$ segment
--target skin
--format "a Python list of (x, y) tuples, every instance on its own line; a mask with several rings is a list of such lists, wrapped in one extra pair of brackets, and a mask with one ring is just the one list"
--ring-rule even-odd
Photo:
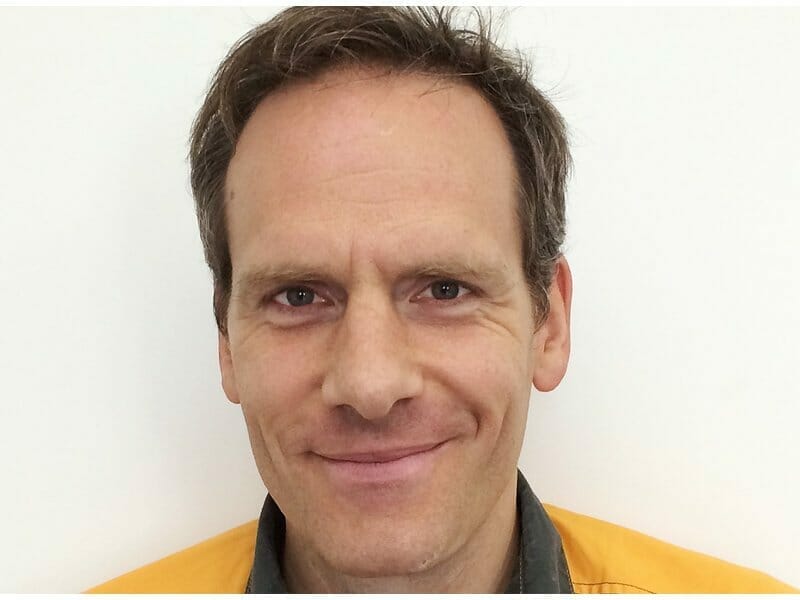
[[(241, 405), (259, 473), (288, 521), (283, 571), (291, 592), (494, 592), (504, 590), (517, 557), (516, 470), (524, 432), (532, 383), (540, 392), (555, 389), (566, 371), (570, 346), (569, 321), (572, 285), (568, 262), (562, 257), (549, 291), (551, 309), (545, 324), (535, 332), (533, 306), (526, 287), (515, 212), (516, 188), (512, 152), (497, 115), (476, 91), (462, 84), (419, 75), (389, 75), (373, 70), (340, 70), (282, 88), (261, 102), (244, 129), (226, 177), (226, 205), (233, 272), (233, 291), (228, 314), (228, 335), (218, 337), (223, 389), (230, 401)], [(331, 471), (324, 455), (409, 446), (440, 442), (420, 475), (380, 485), (342, 483)], [(461, 282), (453, 299), (440, 294), (447, 281)], [(304, 289), (307, 305), (291, 306)]]

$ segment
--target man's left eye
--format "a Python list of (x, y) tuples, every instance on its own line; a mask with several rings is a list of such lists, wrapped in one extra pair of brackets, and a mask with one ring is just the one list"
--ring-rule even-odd
[(468, 291), (466, 287), (456, 281), (450, 280), (439, 280), (432, 283), (426, 290), (429, 289), (432, 297), (437, 300), (452, 300), (457, 298), (462, 295), (462, 292)]

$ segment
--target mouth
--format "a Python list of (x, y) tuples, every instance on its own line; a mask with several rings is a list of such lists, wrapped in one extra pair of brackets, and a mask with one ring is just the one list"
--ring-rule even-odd
[(331, 461), (342, 462), (369, 463), (383, 463), (390, 462), (420, 453), (429, 451), (443, 444), (445, 442), (436, 442), (436, 443), (405, 447), (369, 450), (355, 453), (351, 452), (345, 453), (333, 453), (319, 454), (323, 458)]
[(337, 487), (350, 490), (356, 487), (373, 486), (384, 487), (388, 485), (400, 485), (422, 480), (432, 472), (435, 463), (447, 441), (404, 447), (380, 448), (357, 452), (318, 454), (323, 467), (332, 483)]

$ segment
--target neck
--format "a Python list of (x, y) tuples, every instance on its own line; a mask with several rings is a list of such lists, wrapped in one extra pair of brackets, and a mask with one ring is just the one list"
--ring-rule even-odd
[(506, 590), (518, 559), (519, 542), (515, 476), (501, 495), (489, 516), (463, 546), (442, 561), (421, 572), (404, 575), (365, 578), (352, 576), (332, 569), (322, 557), (310, 550), (313, 546), (296, 537), (287, 522), (283, 570), (289, 592), (294, 593), (501, 593)]

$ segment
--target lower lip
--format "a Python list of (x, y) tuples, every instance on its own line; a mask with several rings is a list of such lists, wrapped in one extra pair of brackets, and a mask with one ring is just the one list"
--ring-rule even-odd
[(362, 462), (333, 460), (322, 457), (323, 465), (330, 477), (335, 483), (348, 488), (355, 486), (383, 486), (395, 484), (401, 484), (418, 480), (431, 473), (435, 461), (446, 443), (444, 442), (428, 450), (385, 462)]

